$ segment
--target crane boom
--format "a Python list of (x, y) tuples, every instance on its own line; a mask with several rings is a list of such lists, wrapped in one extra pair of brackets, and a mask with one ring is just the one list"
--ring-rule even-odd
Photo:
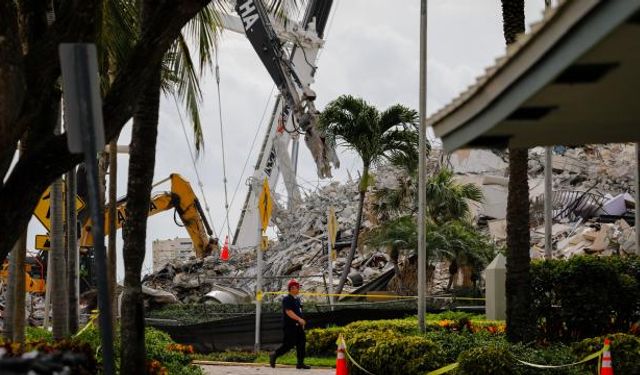
[[(274, 189), (281, 173), (289, 196), (289, 207), (293, 206), (299, 199), (296, 182), (297, 154), (297, 144), (299, 136), (303, 136), (316, 164), (319, 178), (331, 177), (331, 163), (335, 168), (339, 167), (339, 161), (332, 141), (325, 138), (316, 125), (318, 112), (314, 107), (315, 93), (310, 89), (316, 69), (315, 65), (318, 53), (323, 44), (322, 38), (332, 5), (332, 0), (310, 0), (301, 26), (291, 21), (284, 26), (269, 16), (261, 0), (238, 0), (236, 8), (246, 35), (259, 56), (280, 92), (280, 98), (276, 103), (252, 179), (261, 181), (266, 176), (269, 180), (270, 186)], [(255, 233), (258, 223), (257, 196), (250, 185), (234, 238), (234, 246), (245, 247), (258, 245)], [(237, 30), (239, 24), (232, 19), (226, 19), (225, 25), (229, 24), (230, 29)], [(289, 41), (291, 51), (288, 56), (283, 47)], [(289, 156), (288, 148), (293, 139), (292, 157)]]

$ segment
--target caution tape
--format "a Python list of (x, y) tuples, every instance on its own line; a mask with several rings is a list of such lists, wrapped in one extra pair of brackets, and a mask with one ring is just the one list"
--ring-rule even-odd
[(427, 375), (440, 375), (456, 369), (459, 365), (458, 363), (453, 363), (436, 370), (427, 373)]
[[(585, 357), (579, 361), (573, 363), (561, 365), (544, 365), (536, 364), (520, 360), (516, 358), (514, 359), (519, 363), (530, 367), (542, 369), (554, 369), (565, 368), (574, 366), (588, 362), (598, 357), (598, 374), (600, 374), (601, 362), (602, 355), (604, 352), (609, 350), (609, 345), (605, 345), (602, 349)], [(453, 363), (433, 371), (426, 374), (429, 375), (439, 375), (444, 374), (455, 369), (459, 367), (459, 363)]]
[(91, 317), (85, 326), (79, 331), (74, 335), (74, 337), (78, 337), (79, 336), (83, 333), (91, 326), (92, 326), (96, 319), (98, 318), (99, 314), (98, 310), (93, 310), (92, 313)]
[(367, 370), (354, 360), (352, 356), (350, 354), (347, 348), (346, 342), (343, 337), (340, 333), (338, 340), (338, 342), (342, 344), (344, 347), (345, 354), (346, 354), (348, 359), (358, 368), (365, 373), (369, 375), (376, 375), (371, 372)]
[[(520, 360), (516, 358), (515, 360), (520, 363), (527, 366), (535, 368), (546, 369), (556, 369), (570, 367), (585, 363), (590, 361), (596, 358), (600, 358), (606, 349), (604, 348), (599, 351), (591, 354), (579, 361), (573, 363), (561, 365), (544, 365), (536, 364)], [(597, 367), (600, 368), (600, 366)]]
[[(334, 297), (352, 297), (369, 298), (392, 299), (396, 299), (413, 300), (418, 298), (418, 296), (404, 296), (381, 294), (362, 294), (340, 293), (341, 294), (333, 293), (302, 292), (298, 294), (301, 296)], [(459, 297), (443, 296), (426, 296), (426, 298), (435, 299), (450, 299), (457, 300), (480, 301), (484, 301), (486, 298)], [(285, 295), (289, 292), (279, 291), (264, 292), (260, 291), (256, 295), (256, 299), (260, 301), (264, 298), (265, 295)]]

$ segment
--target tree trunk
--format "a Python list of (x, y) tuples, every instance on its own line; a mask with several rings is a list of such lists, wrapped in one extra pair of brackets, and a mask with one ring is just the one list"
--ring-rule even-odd
[(507, 338), (513, 342), (528, 342), (534, 338), (535, 330), (535, 323), (530, 310), (532, 295), (530, 272), (530, 246), (529, 213), (528, 164), (528, 150), (511, 148), (509, 152), (509, 180), (507, 214), (507, 259), (506, 268)]
[(113, 316), (113, 327), (116, 327), (116, 317), (118, 313), (117, 300), (116, 293), (117, 289), (116, 234), (116, 211), (117, 189), (117, 138), (110, 142), (109, 147), (109, 189), (108, 194), (109, 198), (108, 213), (109, 232), (108, 239), (108, 273), (109, 295), (112, 306)]
[(65, 256), (66, 250), (65, 241), (63, 208), (64, 204), (62, 188), (63, 184), (62, 179), (58, 179), (53, 184), (51, 190), (51, 205), (50, 209), (51, 215), (51, 244), (50, 255), (52, 259), (52, 268), (47, 271), (52, 273), (52, 282), (51, 289), (52, 295), (56, 298), (51, 298), (52, 304), (52, 319), (53, 335), (55, 339), (62, 339), (68, 335), (68, 315), (67, 280)]
[(9, 262), (9, 271), (7, 293), (5, 300), (6, 301), (5, 320), (5, 337), (9, 340), (16, 342), (24, 343), (25, 317), (25, 275), (24, 268), (26, 252), (26, 231), (16, 243), (13, 248)]
[(363, 171), (359, 186), (360, 192), (357, 217), (350, 250), (338, 285), (336, 293), (339, 294), (341, 293), (350, 271), (351, 266), (355, 253), (357, 249), (358, 241), (363, 212), (363, 206), (367, 188), (367, 181), (369, 169), (369, 166), (365, 165)]
[(125, 270), (124, 289), (121, 311), (121, 338), (122, 342), (121, 361), (121, 369), (128, 369), (129, 373), (142, 374), (145, 370), (144, 317), (141, 284), (141, 271), (145, 253), (145, 245), (147, 220), (155, 161), (155, 152), (157, 133), (160, 87), (160, 76), (159, 67), (155, 66), (156, 73), (139, 99), (138, 108), (134, 116), (132, 135), (130, 147), (129, 178), (128, 183), (126, 213), (127, 219), (124, 224), (123, 231), (124, 246), (123, 251), (123, 257)]
[(78, 278), (79, 254), (77, 240), (77, 215), (75, 203), (77, 192), (76, 170), (74, 166), (66, 175), (67, 187), (67, 203), (66, 207), (67, 227), (67, 252), (68, 298), (68, 306), (69, 310), (68, 315), (69, 320), (68, 325), (69, 333), (73, 334), (77, 332), (79, 323), (79, 285)]
[[(530, 266), (529, 198), (528, 179), (528, 150), (511, 148), (509, 152), (509, 177), (507, 215), (507, 260), (506, 269), (507, 339), (513, 342), (528, 342), (534, 337), (536, 322), (533, 321), (530, 308), (532, 295), (530, 276), (529, 272)], [(515, 42), (518, 34), (523, 33), (525, 28), (524, 0), (502, 0), (504, 38), (507, 45)]]
[[(49, 298), (52, 302), (52, 331), (54, 339), (62, 339), (68, 336), (68, 307), (66, 261), (65, 231), (64, 230), (64, 207), (63, 182), (62, 178), (58, 178), (51, 186), (50, 195), (50, 212), (51, 226), (50, 237), (51, 245), (49, 253), (52, 267), (46, 272), (51, 272), (51, 294), (56, 298)], [(61, 117), (60, 113), (61, 107), (58, 100), (57, 113), (57, 117), (58, 124), (54, 132), (58, 134), (61, 132)]]

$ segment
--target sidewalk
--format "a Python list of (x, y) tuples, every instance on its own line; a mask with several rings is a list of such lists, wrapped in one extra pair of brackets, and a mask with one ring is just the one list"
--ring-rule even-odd
[(322, 369), (300, 370), (295, 369), (295, 367), (276, 367), (274, 370), (266, 365), (246, 366), (214, 365), (208, 365), (198, 364), (204, 371), (205, 375), (333, 375), (336, 371), (333, 369)]

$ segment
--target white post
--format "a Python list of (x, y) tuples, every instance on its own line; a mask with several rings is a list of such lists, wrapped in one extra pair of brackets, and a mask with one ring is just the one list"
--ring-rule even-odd
[(418, 193), (419, 201), (418, 224), (418, 318), (420, 331), (425, 333), (426, 291), (426, 267), (427, 259), (425, 238), (426, 236), (425, 229), (426, 180), (426, 172), (425, 167), (426, 151), (426, 93), (427, 71), (426, 67), (427, 61), (427, 0), (421, 0), (420, 45), (420, 78), (419, 109), (420, 122), (419, 131), (419, 182)]
[[(257, 231), (258, 238), (256, 250), (257, 254), (257, 263), (256, 286), (256, 312), (255, 335), (255, 352), (258, 353), (260, 349), (260, 340), (261, 318), (261, 305), (263, 296), (262, 293), (262, 273), (263, 263), (262, 238), (262, 222), (259, 217)], [(254, 190), (258, 195), (260, 192), (260, 186), (259, 181), (257, 178)]]
[(486, 279), (486, 298), (485, 302), (486, 314), (487, 319), (492, 320), (502, 320), (506, 319), (506, 295), (505, 291), (506, 273), (506, 259), (502, 254), (498, 254), (494, 259), (487, 267), (485, 271)]
[(544, 185), (544, 211), (545, 233), (545, 259), (552, 259), (552, 148), (548, 145), (545, 149), (545, 178)]

